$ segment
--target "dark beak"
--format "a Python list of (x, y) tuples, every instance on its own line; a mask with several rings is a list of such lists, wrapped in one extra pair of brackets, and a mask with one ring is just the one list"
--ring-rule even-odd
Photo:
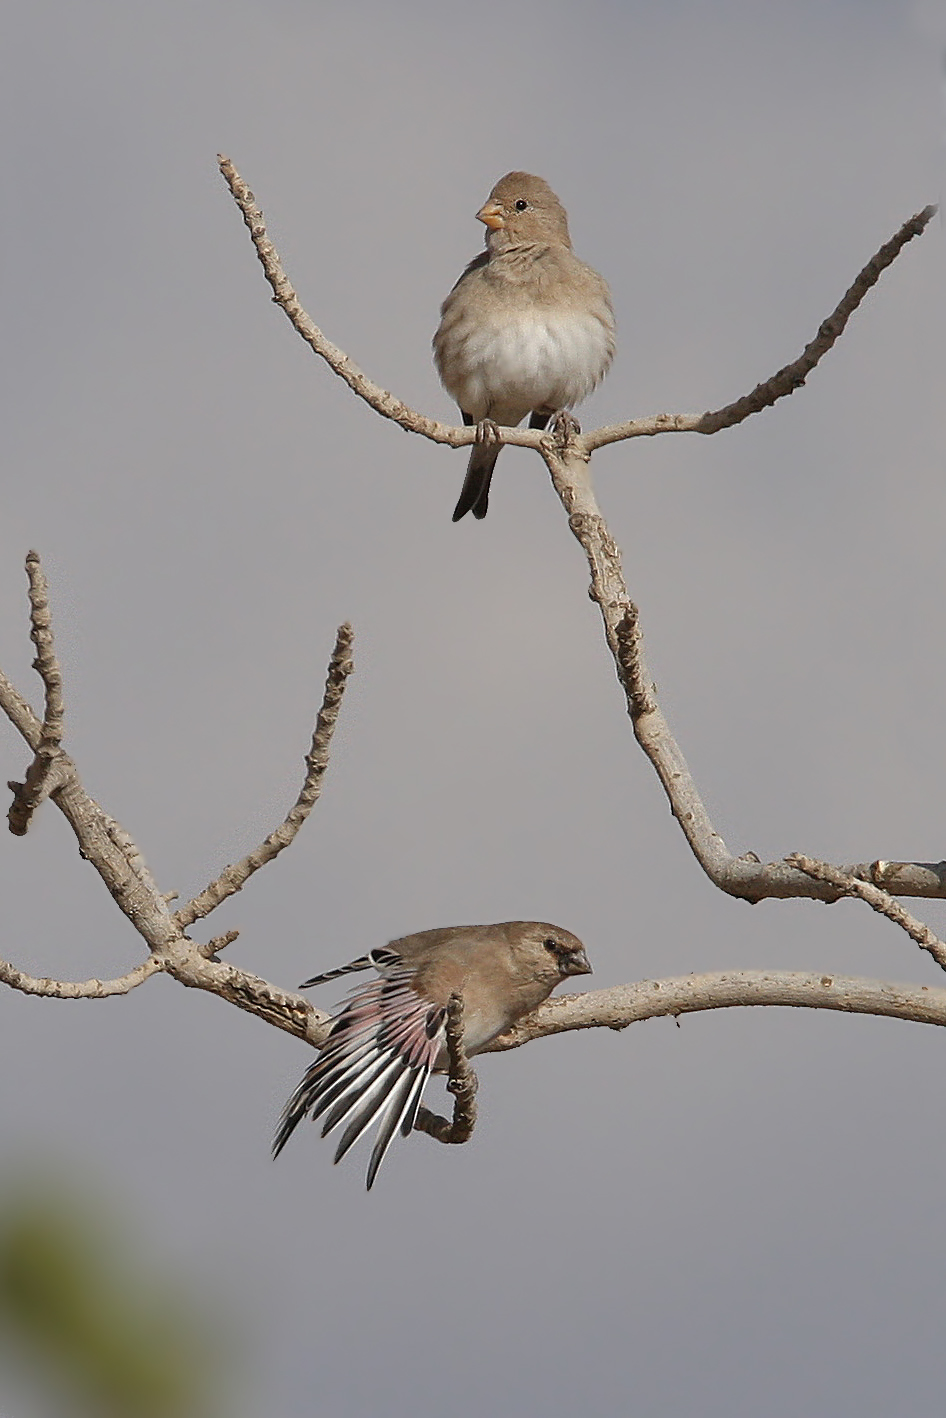
[(562, 962), (567, 975), (582, 975), (592, 973), (592, 968), (583, 949), (577, 952), (569, 953), (567, 960)]

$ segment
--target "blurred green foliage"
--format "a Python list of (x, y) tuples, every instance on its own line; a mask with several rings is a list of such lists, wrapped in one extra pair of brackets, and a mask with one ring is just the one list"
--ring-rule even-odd
[(20, 1180), (0, 1190), (0, 1345), (13, 1369), (68, 1414), (102, 1418), (210, 1418), (221, 1411), (219, 1393), (224, 1357), (219, 1335), (173, 1285), (154, 1274), (151, 1264), (136, 1254), (125, 1227), (86, 1193), (44, 1177)]

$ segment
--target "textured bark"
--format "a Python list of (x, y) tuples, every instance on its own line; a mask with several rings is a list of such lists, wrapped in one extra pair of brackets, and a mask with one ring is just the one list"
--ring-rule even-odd
[[(572, 418), (559, 414), (549, 431), (500, 428), (499, 441), (532, 448), (542, 456), (590, 570), (591, 588), (637, 740), (654, 769), (699, 866), (722, 891), (753, 903), (767, 897), (808, 897), (831, 903), (850, 896), (859, 899), (894, 923), (946, 970), (946, 945), (893, 896), (946, 897), (946, 863), (880, 860), (840, 867), (799, 854), (764, 864), (751, 852), (735, 858), (717, 832), (661, 709), (647, 669), (639, 613), (626, 587), (620, 554), (596, 502), (589, 469), (592, 451), (609, 443), (670, 432), (712, 433), (733, 426), (797, 389), (835, 342), (864, 296), (909, 241), (922, 232), (936, 210), (930, 206), (912, 218), (872, 258), (799, 358), (723, 409), (699, 415), (657, 415), (582, 434)], [(34, 754), (21, 783), (11, 783), (10, 830), (23, 836), (40, 804), (48, 797), (68, 820), (81, 850), (150, 952), (145, 960), (117, 979), (71, 982), (29, 976), (10, 963), (0, 962), (0, 983), (30, 994), (59, 998), (102, 998), (127, 992), (160, 971), (191, 988), (203, 989), (318, 1047), (326, 1038), (328, 1016), (303, 998), (216, 958), (237, 935), (235, 930), (201, 944), (186, 934), (292, 842), (321, 793), (333, 735), (351, 665), (352, 627), (340, 626), (298, 796), (282, 823), (239, 862), (225, 867), (201, 893), (173, 913), (133, 839), (83, 789), (75, 763), (63, 750), (64, 698), (45, 581), (37, 552), (27, 557), (31, 633), (44, 692), (43, 719), (0, 672), (0, 705)], [(946, 989), (806, 972), (734, 971), (641, 982), (550, 1000), (489, 1048), (505, 1050), (554, 1033), (598, 1027), (621, 1029), (645, 1019), (735, 1006), (786, 1006), (878, 1015), (946, 1026)], [(455, 448), (473, 443), (476, 429), (450, 427), (419, 413), (373, 382), (321, 332), (303, 309), (280, 263), (252, 194), (228, 159), (220, 158), (220, 168), (240, 209), (276, 301), (306, 343), (376, 412), (416, 434)], [(421, 1109), (416, 1126), (443, 1142), (464, 1142), (474, 1127), (476, 1080), (462, 1047), (462, 1001), (455, 995), (448, 1010), (449, 1089), (455, 1097), (452, 1121)]]

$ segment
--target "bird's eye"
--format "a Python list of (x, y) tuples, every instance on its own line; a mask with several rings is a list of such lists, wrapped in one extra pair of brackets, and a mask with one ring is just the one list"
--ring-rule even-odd
[(562, 952), (563, 948), (561, 944), (553, 938), (547, 938), (543, 943), (544, 947), (549, 951), (556, 954)]
[(528, 203), (525, 199), (521, 198), (515, 202), (515, 209), (520, 212), (525, 211), (528, 207)]

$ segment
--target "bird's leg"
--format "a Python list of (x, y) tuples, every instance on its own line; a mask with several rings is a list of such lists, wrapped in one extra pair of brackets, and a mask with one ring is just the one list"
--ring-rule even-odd
[(459, 1102), (466, 1100), (472, 1103), (478, 1088), (478, 1081), (464, 1050), (463, 1007), (462, 995), (456, 992), (451, 995), (447, 1008), (446, 1032), (449, 1072), (447, 1088)]
[(445, 1028), (448, 1059), (448, 1073), (447, 1090), (455, 1096), (452, 1122), (422, 1107), (418, 1111), (414, 1126), (416, 1130), (425, 1132), (444, 1144), (462, 1144), (469, 1140), (475, 1125), (477, 1112), (475, 1098), (478, 1087), (477, 1077), (470, 1065), (463, 1047), (463, 1001), (459, 993), (453, 993), (448, 1001)]
[(567, 411), (562, 410), (555, 413), (551, 423), (551, 432), (561, 451), (565, 451), (571, 440), (579, 435), (581, 431), (578, 421)]

